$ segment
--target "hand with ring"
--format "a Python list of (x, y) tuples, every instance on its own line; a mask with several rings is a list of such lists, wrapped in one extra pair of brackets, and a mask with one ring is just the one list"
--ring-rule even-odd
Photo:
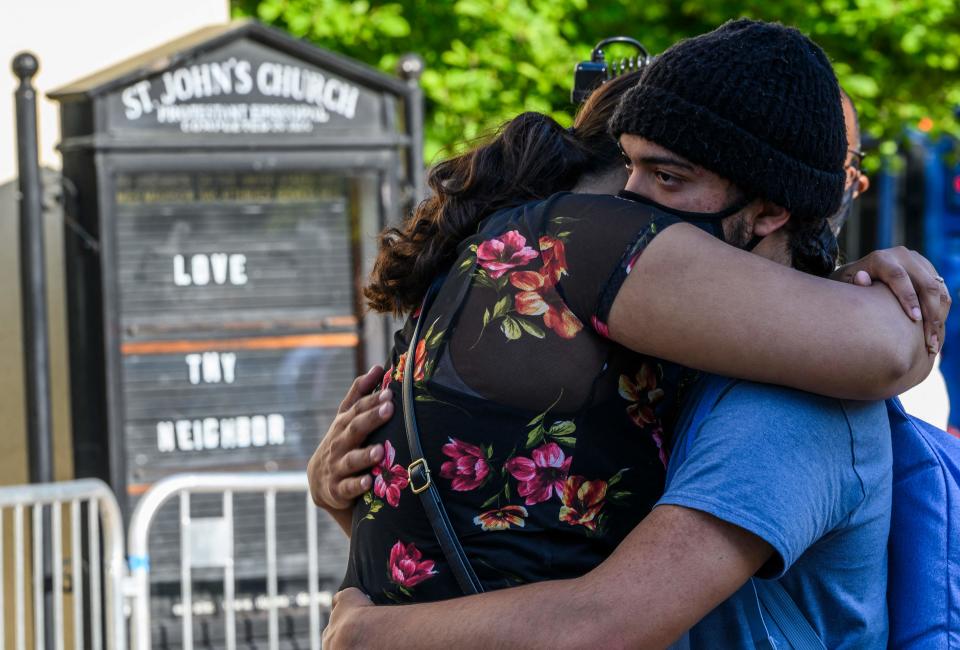
[(916, 252), (901, 246), (872, 252), (861, 259), (838, 268), (831, 277), (838, 280), (868, 287), (875, 281), (882, 282), (894, 293), (907, 315), (914, 320), (923, 322), (925, 340), (930, 353), (935, 354), (940, 351), (944, 338), (945, 324), (952, 302), (952, 298), (943, 278), (926, 258)]

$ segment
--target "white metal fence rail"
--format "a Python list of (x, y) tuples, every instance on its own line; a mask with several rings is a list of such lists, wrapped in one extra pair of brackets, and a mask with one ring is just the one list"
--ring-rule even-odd
[[(262, 493), (265, 511), (265, 550), (268, 621), (268, 648), (279, 650), (277, 579), (276, 499), (279, 493), (303, 494), (308, 547), (309, 641), (311, 650), (320, 650), (321, 604), (328, 604), (329, 595), (319, 593), (317, 511), (310, 498), (305, 472), (278, 472), (268, 473), (177, 474), (157, 482), (140, 499), (130, 519), (127, 562), (124, 558), (124, 534), (120, 510), (112, 490), (100, 480), (88, 479), (57, 483), (0, 487), (0, 648), (7, 632), (3, 585), (8, 572), (3, 560), (4, 512), (12, 512), (14, 595), (13, 637), (15, 650), (27, 649), (27, 591), (26, 560), (32, 556), (33, 636), (35, 650), (45, 650), (45, 584), (43, 547), (45, 510), (49, 508), (52, 587), (53, 648), (65, 650), (63, 510), (68, 507), (73, 650), (127, 650), (125, 603), (130, 602), (130, 643), (133, 650), (151, 650), (149, 539), (151, 526), (162, 505), (177, 497), (180, 509), (180, 575), (183, 649), (193, 649), (192, 557), (195, 545), (191, 535), (208, 531), (210, 525), (218, 526), (219, 537), (228, 543), (213, 550), (217, 565), (223, 568), (225, 649), (236, 650), (234, 551), (234, 495), (240, 493)], [(222, 494), (222, 518), (191, 520), (190, 501), (191, 494)], [(88, 572), (85, 601), (82, 539), (85, 507)], [(25, 521), (31, 522), (29, 552)]]
[(222, 527), (221, 531), (227, 542), (216, 558), (223, 570), (225, 643), (227, 650), (236, 650), (236, 625), (234, 607), (234, 591), (233, 496), (238, 493), (262, 493), (265, 507), (266, 567), (268, 614), (268, 647), (273, 650), (279, 649), (277, 581), (276, 499), (278, 493), (303, 493), (308, 545), (309, 634), (311, 650), (320, 650), (320, 596), (318, 585), (317, 513), (309, 495), (305, 472), (278, 472), (264, 474), (237, 473), (186, 474), (171, 476), (156, 483), (139, 501), (132, 515), (129, 529), (128, 548), (130, 575), (128, 594), (133, 600), (131, 642), (133, 650), (149, 650), (151, 645), (150, 602), (150, 562), (148, 544), (151, 524), (162, 506), (175, 497), (179, 499), (180, 515), (180, 576), (183, 649), (193, 648), (193, 618), (191, 572), (191, 527), (200, 520), (191, 520), (190, 501), (191, 494), (223, 494), (222, 519), (204, 524)]
[[(104, 629), (107, 650), (126, 650), (126, 637), (123, 610), (123, 582), (124, 578), (123, 533), (121, 515), (112, 491), (105, 483), (94, 478), (59, 483), (0, 487), (0, 586), (5, 582), (6, 570), (3, 561), (3, 513), (12, 511), (14, 578), (14, 649), (25, 650), (28, 625), (26, 618), (26, 559), (25, 518), (29, 511), (32, 561), (31, 574), (33, 597), (33, 636), (35, 649), (45, 649), (45, 573), (43, 548), (45, 509), (49, 509), (52, 587), (54, 648), (64, 650), (64, 614), (63, 509), (69, 507), (70, 537), (70, 573), (73, 599), (72, 613), (74, 649), (84, 649), (86, 629), (92, 650), (102, 650)], [(85, 505), (87, 518), (89, 617), (84, 617), (84, 589), (82, 565), (82, 514)], [(0, 646), (5, 641), (6, 627), (3, 591), (0, 587)], [(101, 555), (101, 532), (103, 547)]]

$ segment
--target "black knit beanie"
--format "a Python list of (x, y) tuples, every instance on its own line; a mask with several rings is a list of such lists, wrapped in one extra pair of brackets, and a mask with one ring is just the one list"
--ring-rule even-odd
[(798, 30), (775, 24), (742, 19), (728, 22), (712, 32), (679, 42), (657, 57), (644, 73), (639, 84), (625, 94), (610, 122), (611, 133), (618, 138), (623, 133), (641, 136), (729, 180), (748, 193), (780, 205), (801, 221), (827, 218), (839, 207), (844, 185), (843, 165), (847, 146), (839, 89), (832, 67), (823, 51)]

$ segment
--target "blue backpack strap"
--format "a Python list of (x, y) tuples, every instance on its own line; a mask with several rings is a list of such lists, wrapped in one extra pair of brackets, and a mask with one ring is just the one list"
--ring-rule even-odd
[(751, 590), (754, 596), (753, 602), (745, 605), (745, 609), (752, 639), (756, 650), (777, 650), (777, 645), (774, 639), (770, 635), (763, 616), (759, 595), (757, 589), (757, 580), (751, 578), (750, 583)]
[(762, 610), (766, 610), (777, 627), (789, 643), (793, 650), (827, 650), (824, 644), (791, 597), (780, 583), (776, 581), (766, 581), (751, 579), (757, 596), (757, 603), (756, 616), (762, 619)]
[[(777, 650), (777, 644), (770, 634), (763, 613), (765, 608), (772, 621), (795, 650), (825, 650), (825, 646), (788, 594), (778, 582), (751, 579), (750, 584), (754, 598), (745, 607), (752, 638), (757, 650)], [(676, 428), (680, 434), (674, 442), (667, 474), (667, 484), (671, 480), (676, 470), (688, 455), (703, 423), (721, 399), (738, 380), (705, 374), (699, 381)]]

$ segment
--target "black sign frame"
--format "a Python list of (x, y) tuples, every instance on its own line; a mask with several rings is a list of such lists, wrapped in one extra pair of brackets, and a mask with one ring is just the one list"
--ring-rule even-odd
[[(206, 28), (49, 93), (51, 98), (61, 103), (63, 170), (67, 214), (72, 226), (65, 231), (68, 313), (75, 471), (78, 476), (96, 476), (108, 481), (118, 494), (125, 519), (130, 515), (124, 435), (123, 365), (117, 261), (115, 182), (116, 174), (157, 171), (326, 172), (375, 174), (379, 181), (375, 194), (363, 200), (376, 202), (377, 223), (357, 224), (363, 230), (355, 252), (359, 260), (358, 279), (370, 271), (375, 253), (375, 233), (384, 225), (396, 222), (423, 193), (422, 94), (417, 82), (421, 65), (404, 65), (405, 79), (397, 79), (248, 19)], [(273, 65), (262, 78), (278, 83), (276, 75), (302, 64), (304, 75), (315, 69), (313, 82), (340, 79), (338, 93), (351, 84), (377, 108), (357, 112), (376, 122), (367, 129), (340, 121), (299, 136), (289, 133), (178, 133), (165, 129), (116, 128), (117, 97), (125, 92), (147, 101), (146, 80), (153, 80), (153, 99), (159, 107), (156, 78), (165, 74), (202, 77), (210, 63), (226, 56), (242, 57), (244, 51), (266, 52), (263, 65)], [(363, 317), (358, 298), (355, 313), (361, 329), (357, 370), (386, 359), (393, 322), (385, 317)], [(278, 98), (276, 106), (291, 106), (292, 99)]]
[[(239, 152), (196, 153), (191, 152), (178, 155), (175, 167), (168, 154), (136, 154), (112, 152), (98, 156), (98, 169), (103, 181), (100, 185), (98, 202), (107, 217), (100, 233), (100, 259), (104, 268), (116, 268), (118, 255), (114, 214), (115, 180), (120, 173), (220, 171), (253, 172), (269, 167), (271, 172), (348, 172), (375, 172), (380, 177), (380, 197), (398, 196), (399, 187), (392, 173), (400, 163), (397, 152), (388, 150), (359, 151), (287, 152), (280, 158), (277, 151), (260, 151), (255, 157)], [(123, 339), (120, 320), (119, 277), (115, 274), (103, 273), (101, 286), (104, 313), (115, 316), (104, 323), (104, 342), (107, 395), (107, 425), (110, 431), (119, 432), (109, 446), (109, 481), (123, 501), (128, 503), (128, 458), (124, 436), (125, 408), (123, 393), (123, 357), (120, 351)], [(358, 347), (357, 373), (385, 358), (389, 333), (386, 319), (375, 317), (363, 317), (358, 300), (355, 313), (364, 333), (360, 340), (369, 343)], [(389, 222), (396, 222), (399, 218), (396, 203), (380, 201), (377, 222), (359, 224), (368, 250), (358, 252), (367, 267), (359, 269), (361, 277), (368, 273), (372, 255), (370, 244), (373, 235)]]

